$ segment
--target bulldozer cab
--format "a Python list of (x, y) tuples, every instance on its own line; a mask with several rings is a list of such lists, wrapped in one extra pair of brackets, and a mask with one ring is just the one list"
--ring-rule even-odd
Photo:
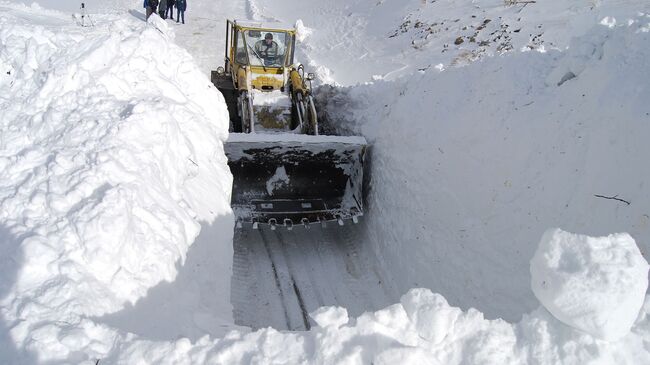
[(226, 59), (226, 72), (231, 74), (238, 90), (248, 90), (253, 89), (264, 91), (283, 90), (289, 78), (289, 69), (293, 63), (293, 51), (295, 43), (295, 29), (281, 29), (265, 27), (260, 23), (233, 21), (227, 20)]
[(264, 66), (268, 68), (289, 66), (292, 61), (287, 59), (288, 53), (286, 52), (290, 47), (291, 35), (285, 32), (269, 31), (263, 31), (251, 29), (239, 32), (236, 39), (235, 60), (238, 64), (256, 66)]

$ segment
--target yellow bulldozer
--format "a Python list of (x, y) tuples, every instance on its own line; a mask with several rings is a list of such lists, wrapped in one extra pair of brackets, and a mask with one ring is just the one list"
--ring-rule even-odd
[(231, 203), (239, 228), (248, 223), (254, 228), (267, 224), (273, 229), (281, 225), (290, 229), (295, 225), (301, 224), (308, 228), (310, 224), (335, 221), (342, 225), (349, 218), (356, 223), (363, 212), (363, 165), (367, 144), (365, 138), (358, 136), (320, 135), (317, 108), (313, 98), (311, 82), (314, 77), (310, 72), (306, 74), (303, 65), (294, 62), (296, 31), (293, 27), (269, 26), (248, 21), (227, 20), (226, 28), (225, 65), (212, 72), (212, 83), (223, 93), (230, 115), (230, 134), (224, 146), (229, 166), (234, 179)]

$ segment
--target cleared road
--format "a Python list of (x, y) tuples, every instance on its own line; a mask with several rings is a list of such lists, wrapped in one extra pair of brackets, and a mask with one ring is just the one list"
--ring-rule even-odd
[(274, 231), (268, 228), (258, 230), (248, 229), (235, 231), (232, 294), (235, 323), (255, 329), (270, 326), (280, 330), (306, 330), (312, 325), (308, 314), (321, 306), (336, 305), (346, 307), (351, 316), (357, 316), (365, 311), (379, 309), (391, 303), (389, 294), (384, 288), (384, 282), (373, 260), (360, 254), (359, 246), (361, 225), (341, 225), (331, 224), (324, 228), (314, 225), (307, 229), (301, 226), (290, 231), (279, 228)]

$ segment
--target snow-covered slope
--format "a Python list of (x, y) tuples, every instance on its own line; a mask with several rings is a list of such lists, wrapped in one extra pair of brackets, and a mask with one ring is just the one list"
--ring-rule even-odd
[(648, 11), (648, 3), (643, 1), (597, 0), (568, 1), (562, 0), (548, 0), (510, 5), (508, 0), (405, 0), (401, 1), (333, 0), (325, 2), (317, 0), (291, 1), (263, 0), (247, 0), (252, 9), (249, 15), (260, 21), (279, 21), (292, 23), (298, 18), (306, 28), (312, 30), (302, 46), (302, 59), (317, 69), (322, 80), (347, 85), (379, 78), (392, 79), (412, 74), (416, 71), (465, 65), (481, 58), (515, 51), (565, 49), (573, 38), (589, 32), (593, 26), (605, 18), (607, 23), (625, 24), (640, 11)]
[[(326, 103), (330, 118), (345, 126), (354, 125), (372, 144), (372, 179), (367, 220), (368, 241), (373, 243), (400, 289), (423, 285), (445, 295), (452, 303), (467, 308), (474, 305), (491, 316), (514, 320), (537, 305), (528, 287), (527, 261), (533, 254), (536, 240), (546, 228), (555, 226), (596, 235), (625, 231), (637, 238), (643, 252), (650, 250), (650, 196), (647, 188), (650, 166), (644, 162), (650, 151), (646, 137), (650, 135), (650, 88), (638, 78), (650, 71), (647, 52), (649, 16), (635, 17), (633, 25), (614, 29), (596, 24), (586, 36), (574, 39), (568, 51), (515, 53), (505, 57), (486, 59), (466, 67), (415, 74), (406, 78), (329, 92), (321, 101)], [(631, 204), (598, 196), (617, 197)]]

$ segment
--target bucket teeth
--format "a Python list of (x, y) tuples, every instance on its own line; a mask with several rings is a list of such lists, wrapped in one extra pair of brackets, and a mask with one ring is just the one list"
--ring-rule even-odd
[(275, 218), (270, 218), (272, 219), (269, 219), (268, 223), (271, 229), (271, 230), (275, 230), (276, 229), (277, 221)]
[(355, 216), (352, 216), (353, 223), (358, 224), (358, 216), (354, 215)]
[(303, 218), (302, 217), (301, 222), (305, 228), (305, 229), (309, 229), (309, 222), (308, 218)]
[(293, 228), (293, 222), (292, 220), (287, 218), (288, 219), (284, 219), (284, 225), (287, 229), (287, 230), (291, 231)]
[(259, 227), (259, 225), (257, 221), (254, 221), (252, 226), (253, 228), (253, 229), (257, 230)]
[(337, 221), (339, 225), (339, 226), (343, 226), (344, 225), (344, 221), (340, 216), (339, 218), (338, 216)]

